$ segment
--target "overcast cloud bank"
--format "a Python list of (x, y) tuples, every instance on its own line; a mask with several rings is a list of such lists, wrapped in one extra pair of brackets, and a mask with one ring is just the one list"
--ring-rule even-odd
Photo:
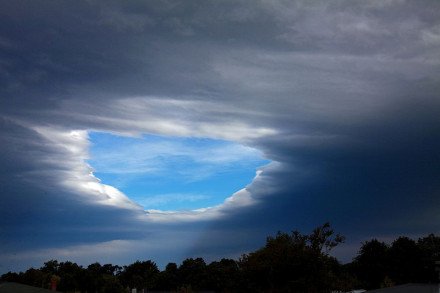
[[(0, 197), (0, 228), (1, 272), (40, 265), (43, 260), (58, 257), (88, 264), (91, 256), (100, 261), (129, 263), (136, 259), (171, 261), (193, 256), (212, 258), (237, 256), (262, 244), (266, 236), (278, 230), (308, 230), (328, 220), (350, 242), (338, 252), (341, 259), (349, 260), (354, 250), (350, 244), (375, 236), (384, 238), (402, 234), (419, 235), (439, 231), (440, 179), (440, 5), (437, 1), (394, 1), (237, 1), (208, 2), (204, 1), (2, 1), (0, 12)], [(90, 142), (87, 135), (93, 130), (128, 136), (148, 134), (230, 140), (258, 150), (273, 163), (262, 169), (251, 183), (216, 207), (183, 213), (146, 211), (115, 188), (101, 183), (88, 164)], [(84, 252), (86, 247), (94, 252), (93, 256)]]

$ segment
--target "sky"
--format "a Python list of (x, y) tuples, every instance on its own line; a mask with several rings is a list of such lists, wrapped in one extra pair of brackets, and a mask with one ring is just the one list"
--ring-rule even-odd
[(118, 189), (147, 210), (175, 211), (192, 210), (220, 205), (225, 199), (251, 182), (256, 175), (256, 171), (270, 161), (262, 159), (258, 151), (235, 143), (219, 140), (195, 138), (167, 137), (149, 135), (141, 137), (123, 137), (110, 134), (92, 132), (89, 136), (91, 143), (89, 164), (94, 170), (94, 176), (100, 179), (102, 183), (110, 185)]
[(387, 241), (402, 235), (417, 238), (440, 230), (440, 2), (392, 0), (316, 1), (251, 0), (229, 1), (93, 1), (2, 0), (0, 7), (0, 273), (38, 267), (49, 259), (68, 260), (87, 265), (96, 261), (123, 265), (139, 260), (151, 259), (161, 266), (190, 257), (203, 257), (207, 262), (224, 258), (237, 258), (264, 245), (266, 237), (280, 231), (298, 230), (305, 233), (328, 220), (336, 231), (346, 236), (346, 242), (333, 252), (340, 261), (348, 262), (356, 255), (361, 242), (373, 237)]

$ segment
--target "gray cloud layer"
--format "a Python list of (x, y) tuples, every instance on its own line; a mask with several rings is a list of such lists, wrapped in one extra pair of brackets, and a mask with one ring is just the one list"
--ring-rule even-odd
[[(91, 257), (85, 250), (95, 252), (97, 260), (126, 263), (140, 257), (166, 261), (194, 255), (211, 256), (236, 256), (261, 244), (267, 234), (278, 230), (307, 229), (329, 220), (354, 243), (371, 236), (386, 237), (399, 234), (417, 235), (439, 231), (440, 101), (440, 4), (436, 1), (257, 1), (2, 1), (0, 12), (0, 152), (1, 212), (0, 224), (2, 271), (25, 267), (51, 257), (67, 258), (88, 263)], [(260, 150), (274, 163), (263, 170), (253, 183), (220, 206), (210, 210), (186, 214), (147, 214), (117, 190), (100, 184), (84, 161), (88, 155), (87, 130), (99, 130), (128, 135), (144, 133), (220, 138), (237, 141)], [(178, 250), (167, 245), (177, 240), (181, 242)], [(352, 252), (347, 249), (339, 254), (347, 260)]]

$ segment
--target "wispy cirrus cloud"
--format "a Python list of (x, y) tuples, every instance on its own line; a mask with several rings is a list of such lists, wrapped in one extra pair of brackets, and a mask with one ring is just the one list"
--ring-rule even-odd
[(124, 137), (102, 133), (91, 133), (90, 138), (92, 142), (89, 163), (94, 170), (94, 174), (101, 179), (104, 183), (113, 185), (124, 191), (128, 196), (148, 209), (180, 210), (184, 209), (188, 210), (218, 205), (235, 192), (250, 184), (255, 174), (256, 170), (269, 162), (261, 157), (263, 155), (258, 150), (228, 141), (199, 138), (168, 137), (148, 135), (140, 137)]
[(217, 168), (229, 168), (234, 165), (244, 165), (262, 161), (261, 156), (263, 155), (258, 150), (235, 143), (219, 140), (215, 140), (203, 138), (187, 138), (152, 136), (146, 136), (139, 138), (118, 137), (114, 135), (106, 134), (91, 134), (92, 145), (90, 162), (96, 168), (98, 172), (105, 173), (167, 173), (169, 169), (183, 161), (190, 161), (187, 167), (196, 170), (198, 165), (203, 168), (206, 175), (206, 167)]

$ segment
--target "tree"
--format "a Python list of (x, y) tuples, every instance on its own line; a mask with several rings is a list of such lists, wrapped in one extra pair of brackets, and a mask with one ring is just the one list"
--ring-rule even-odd
[(422, 264), (422, 273), (424, 282), (430, 282), (434, 283), (438, 281), (438, 272), (435, 271), (435, 261), (440, 261), (440, 237), (433, 234), (429, 234), (428, 236), (418, 239), (417, 244), (421, 252)]
[(363, 287), (366, 289), (371, 289), (380, 288), (384, 281), (387, 276), (388, 268), (388, 257), (387, 253), (389, 248), (384, 242), (381, 242), (376, 239), (371, 240), (363, 243), (357, 256), (354, 261), (353, 268), (358, 279), (362, 280)]
[(20, 277), (21, 283), (36, 287), (47, 287), (48, 283), (46, 281), (45, 274), (40, 270), (32, 268), (29, 268), (24, 274), (20, 274)]
[(120, 276), (122, 283), (124, 287), (135, 288), (139, 290), (144, 289), (151, 289), (155, 287), (157, 279), (159, 275), (159, 270), (156, 264), (153, 261), (149, 260), (147, 261), (138, 261), (128, 266), (124, 266), (124, 270), (121, 272)]
[(92, 263), (86, 269), (72, 262), (47, 261), (40, 269), (31, 268), (24, 272), (17, 273), (9, 272), (1, 276), (1, 281), (16, 282), (39, 287), (49, 288), (51, 280), (59, 281), (58, 290), (65, 292), (83, 292), (112, 293), (127, 292), (127, 288), (146, 289), (186, 292), (205, 290), (214, 290), (218, 292), (310, 292), (349, 291), (355, 288), (372, 289), (411, 282), (437, 282), (438, 274), (435, 270), (435, 261), (440, 260), (440, 237), (432, 234), (415, 241), (407, 237), (398, 237), (390, 246), (375, 239), (363, 243), (352, 263), (342, 265), (329, 254), (332, 249), (344, 241), (344, 237), (334, 233), (329, 224), (325, 224), (314, 229), (310, 234), (303, 234), (297, 231), (289, 233), (279, 232), (274, 236), (267, 237), (265, 246), (253, 252), (243, 255), (238, 262), (231, 259), (224, 259), (207, 264), (202, 258), (187, 258), (179, 267), (174, 263), (169, 263), (161, 273), (153, 261), (138, 261), (123, 268), (109, 264)]
[(178, 270), (179, 274), (179, 278), (181, 281), (181, 285), (186, 288), (190, 288), (196, 290), (208, 289), (206, 283), (207, 273), (207, 269), (205, 261), (201, 258), (192, 259), (194, 258), (188, 258), (183, 261)]
[(81, 288), (82, 284), (81, 283), (81, 277), (82, 279), (84, 269), (75, 263), (68, 261), (59, 263), (58, 268), (58, 274), (60, 278), (60, 282), (57, 288), (59, 291), (66, 292), (70, 291), (74, 292)]
[(54, 275), (58, 274), (59, 266), (59, 264), (57, 260), (51, 260), (46, 262), (45, 262), (43, 267), (40, 268), (41, 271), (49, 274)]
[(100, 263), (96, 262), (94, 263), (89, 265), (85, 271), (84, 277), (83, 279), (86, 291), (89, 292), (99, 292), (100, 288), (103, 286), (104, 282), (103, 278), (101, 274), (101, 269), (102, 267)]
[(101, 288), (100, 292), (107, 293), (117, 293), (126, 292), (124, 289), (117, 276), (108, 274), (104, 274), (103, 277), (103, 284)]
[(229, 292), (235, 291), (238, 287), (240, 282), (240, 270), (238, 265), (236, 261), (231, 259), (221, 259), (219, 262), (215, 261), (207, 266), (207, 287), (212, 290), (215, 290), (216, 292), (220, 292), (224, 291)]
[(9, 271), (9, 272), (2, 275), (1, 277), (1, 281), (6, 282), (15, 282), (19, 283), (20, 281), (20, 279), (19, 274), (18, 274), (14, 272)]
[(240, 261), (240, 267), (242, 268), (247, 286), (246, 291), (296, 291), (319, 292), (332, 289), (335, 285), (334, 278), (334, 266), (339, 266), (339, 263), (332, 257), (328, 255), (332, 248), (345, 240), (340, 234), (335, 235), (328, 222), (325, 224), (317, 228), (309, 235), (304, 235), (297, 231), (294, 231), (290, 234), (280, 232), (274, 237), (268, 237), (264, 247), (247, 255), (243, 255)]
[(423, 269), (422, 254), (420, 249), (415, 241), (406, 237), (400, 237), (394, 241), (388, 251), (388, 275), (394, 284), (401, 284), (415, 282), (421, 282), (422, 278), (421, 273)]
[(179, 284), (178, 268), (176, 263), (168, 263), (166, 266), (164, 271), (160, 272), (156, 285), (156, 288), (160, 290), (175, 291), (177, 291)]
[(341, 243), (345, 242), (345, 237), (339, 234), (334, 235), (334, 232), (329, 223), (328, 222), (314, 229), (311, 235), (307, 236), (307, 240), (309, 241), (311, 247), (315, 252), (320, 253), (326, 255), (335, 247)]

